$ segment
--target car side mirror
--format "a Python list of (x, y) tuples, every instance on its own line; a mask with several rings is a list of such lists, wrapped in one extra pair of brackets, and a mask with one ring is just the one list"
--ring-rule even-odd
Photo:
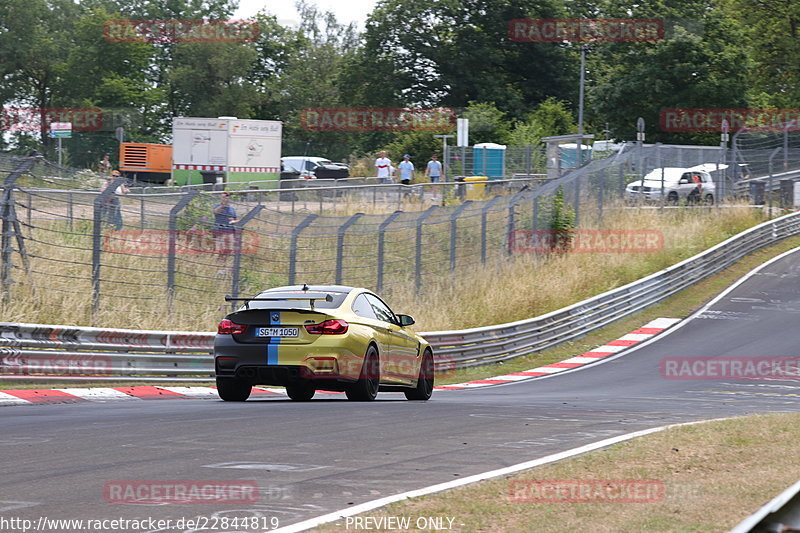
[(397, 316), (401, 327), (404, 327), (412, 325), (416, 322), (414, 320), (411, 316), (408, 315), (400, 314), (398, 315)]

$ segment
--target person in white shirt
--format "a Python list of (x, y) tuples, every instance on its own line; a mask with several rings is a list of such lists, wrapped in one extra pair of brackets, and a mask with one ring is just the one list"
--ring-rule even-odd
[(408, 154), (403, 155), (403, 161), (399, 163), (398, 168), (400, 172), (400, 180), (402, 184), (406, 185), (410, 185), (414, 177), (414, 166), (410, 159), (411, 156)]
[(389, 183), (392, 172), (392, 164), (391, 160), (387, 156), (387, 151), (380, 151), (380, 157), (376, 159), (375, 163), (376, 171), (376, 175), (379, 179), (379, 183)]

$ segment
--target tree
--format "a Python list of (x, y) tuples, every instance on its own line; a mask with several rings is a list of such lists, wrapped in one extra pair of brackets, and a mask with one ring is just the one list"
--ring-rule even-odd
[(613, 135), (619, 139), (634, 139), (636, 120), (640, 115), (647, 122), (647, 141), (678, 142), (718, 142), (718, 134), (672, 133), (658, 130), (659, 114), (663, 109), (684, 108), (737, 108), (746, 106), (747, 80), (747, 59), (739, 24), (716, 4), (710, 9), (706, 0), (676, 0), (668, 6), (661, 2), (643, 3), (633, 6), (628, 2), (613, 0), (604, 5), (604, 17), (658, 18), (667, 21), (668, 25), (665, 39), (654, 42), (596, 44), (589, 63), (594, 72), (592, 86), (587, 90), (589, 120), (599, 129), (607, 122)]
[(423, 0), (381, 0), (368, 19), (365, 32), (365, 44), (350, 67), (356, 86), (351, 88), (352, 99), (366, 104), (387, 106), (396, 105), (465, 107), (469, 101), (494, 102), (512, 117), (521, 118), (530, 107), (550, 96), (574, 93), (575, 82), (570, 75), (575, 57), (563, 45), (549, 43), (524, 43), (511, 41), (508, 36), (508, 23), (513, 19), (532, 17), (549, 18), (563, 16), (564, 12), (558, 0), (442, 0), (435, 2)]

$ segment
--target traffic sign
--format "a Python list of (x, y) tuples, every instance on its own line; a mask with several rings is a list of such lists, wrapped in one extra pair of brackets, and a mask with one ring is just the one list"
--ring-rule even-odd
[(72, 123), (68, 122), (53, 122), (50, 126), (50, 138), (72, 138)]

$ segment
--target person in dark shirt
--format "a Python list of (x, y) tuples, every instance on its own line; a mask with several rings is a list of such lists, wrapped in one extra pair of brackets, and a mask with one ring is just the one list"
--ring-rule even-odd
[[(233, 243), (235, 231), (233, 224), (238, 221), (235, 210), (230, 204), (230, 192), (222, 192), (220, 203), (216, 205), (213, 210), (214, 216), (214, 223), (212, 229), (212, 233), (215, 238), (215, 246), (219, 259), (223, 266), (227, 258), (233, 251)], [(229, 272), (226, 269), (222, 269), (218, 272), (222, 274)]]

